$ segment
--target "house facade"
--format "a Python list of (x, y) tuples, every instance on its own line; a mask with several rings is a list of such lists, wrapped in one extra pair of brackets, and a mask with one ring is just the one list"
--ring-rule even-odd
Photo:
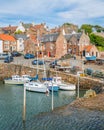
[(47, 56), (59, 58), (64, 55), (68, 53), (71, 54), (77, 55), (81, 55), (83, 50), (83, 47), (86, 46), (90, 45), (90, 40), (88, 36), (88, 34), (87, 36), (84, 32), (82, 33), (77, 33), (73, 31), (71, 34), (65, 34), (65, 31), (62, 29), (60, 33), (56, 33), (44, 35), (42, 38), (41, 42), (44, 44), (45, 48), (45, 53)]
[(35, 38), (36, 37), (29, 37), (25, 40), (24, 45), (24, 54), (28, 53), (35, 54), (35, 49), (36, 51), (35, 45), (35, 41), (36, 43)]
[(60, 57), (64, 55), (67, 54), (67, 41), (65, 37), (62, 32), (61, 32), (59, 36), (57, 38), (55, 45), (56, 50), (55, 55), (56, 58), (62, 58)]
[(51, 34), (47, 34), (42, 36), (41, 41), (42, 45), (43, 43), (44, 49), (44, 55), (48, 56), (49, 57), (55, 57), (56, 53), (56, 41), (59, 35), (59, 33), (53, 33)]
[(100, 54), (96, 46), (94, 45), (87, 45), (89, 46), (84, 46), (83, 51), (85, 52), (85, 56), (88, 56), (86, 55), (91, 56), (95, 56), (99, 58), (100, 56)]
[(17, 51), (17, 43), (15, 38), (14, 37), (7, 34), (0, 34), (0, 53), (7, 52)]
[(87, 35), (83, 32), (81, 33), (74, 33), (67, 35), (69, 34), (65, 35), (67, 42), (67, 52), (71, 54), (77, 55), (81, 55), (83, 50), (83, 47), (86, 46), (90, 45), (90, 39), (88, 35)]
[(25, 47), (24, 49), (24, 43), (27, 38), (28, 38), (26, 34), (15, 34), (14, 37), (16, 38), (17, 42), (17, 51), (20, 52), (24, 52)]

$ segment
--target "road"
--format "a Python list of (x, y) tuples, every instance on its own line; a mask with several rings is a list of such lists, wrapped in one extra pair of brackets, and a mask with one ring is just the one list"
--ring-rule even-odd
[[(26, 66), (33, 68), (36, 68), (38, 66), (36, 65), (32, 65), (32, 61), (37, 58), (31, 59), (24, 59), (24, 57), (22, 56), (18, 57), (14, 57), (14, 61), (8, 64), (14, 64)], [(47, 68), (49, 68), (49, 64), (48, 66), (49, 63), (47, 61), (45, 66)], [(43, 65), (38, 65), (40, 69), (43, 69), (44, 67)], [(4, 60), (0, 60), (0, 63), (4, 63)]]
[[(32, 63), (31, 62), (35, 59), (37, 58), (31, 59), (24, 59), (24, 57), (22, 56), (18, 57), (14, 57), (14, 61), (8, 64), (13, 64), (22, 65), (34, 68), (38, 67), (36, 65), (32, 65)], [(96, 70), (104, 72), (104, 65), (97, 65), (94, 63), (89, 63), (87, 64), (83, 64), (83, 69), (88, 68), (93, 68), (91, 69)], [(45, 62), (47, 60), (45, 67), (48, 68), (49, 68), (49, 62), (53, 60), (54, 59), (49, 58), (45, 58)], [(39, 65), (39, 68), (44, 68), (43, 65)], [(1, 63), (5, 62), (3, 61), (5, 60), (0, 60)], [(76, 62), (75, 63), (78, 67), (78, 62)], [(79, 64), (80, 68), (82, 65)], [(78, 60), (81, 61), (79, 58)], [(77, 61), (77, 60), (73, 60), (76, 61)]]

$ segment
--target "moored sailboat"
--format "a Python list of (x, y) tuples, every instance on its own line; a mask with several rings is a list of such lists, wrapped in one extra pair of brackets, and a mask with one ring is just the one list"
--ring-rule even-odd
[(21, 75), (23, 76), (15, 75), (11, 75), (13, 76), (9, 78), (5, 78), (4, 81), (5, 84), (9, 84), (22, 85), (26, 82), (30, 81), (31, 79), (29, 75)]
[(76, 90), (76, 88), (75, 84), (68, 83), (62, 82), (62, 78), (60, 77), (53, 77), (53, 78), (52, 82), (55, 83), (57, 83), (59, 85), (59, 89), (68, 91), (71, 90)]

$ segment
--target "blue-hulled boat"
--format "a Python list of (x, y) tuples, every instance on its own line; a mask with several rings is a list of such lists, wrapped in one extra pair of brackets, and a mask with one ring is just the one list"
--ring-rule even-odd
[(48, 86), (49, 91), (52, 91), (53, 88), (53, 91), (57, 92), (59, 90), (59, 86), (57, 85), (52, 85), (54, 86), (50, 85), (51, 86)]
[(95, 61), (96, 60), (96, 56), (87, 56), (85, 57), (87, 61)]
[(52, 90), (56, 92), (59, 90), (59, 85), (55, 83), (52, 83), (52, 81), (46, 81), (45, 80), (44, 85), (46, 85), (49, 90), (49, 91), (53, 91)]

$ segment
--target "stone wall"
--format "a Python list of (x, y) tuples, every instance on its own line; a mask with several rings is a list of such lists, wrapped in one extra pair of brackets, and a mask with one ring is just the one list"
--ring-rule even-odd
[[(34, 68), (32, 68), (20, 65), (8, 64), (0, 64), (0, 80), (3, 80), (5, 78), (10, 77), (15, 74), (20, 74), (18, 75), (27, 74), (31, 76), (35, 76), (36, 75), (36, 71), (38, 71)], [(70, 74), (59, 71), (56, 74), (56, 71), (50, 70), (47, 71), (47, 76), (48, 76), (52, 77), (58, 75), (56, 76), (61, 76), (64, 81), (67, 82), (71, 83), (76, 84), (77, 87), (78, 81), (78, 77), (75, 75)], [(87, 89), (91, 88), (95, 86), (99, 86), (101, 87), (104, 85), (98, 80), (87, 77), (80, 77), (79, 80), (79, 85), (81, 89)], [(44, 70), (40, 69), (39, 72), (39, 78), (41, 79), (43, 76)]]

